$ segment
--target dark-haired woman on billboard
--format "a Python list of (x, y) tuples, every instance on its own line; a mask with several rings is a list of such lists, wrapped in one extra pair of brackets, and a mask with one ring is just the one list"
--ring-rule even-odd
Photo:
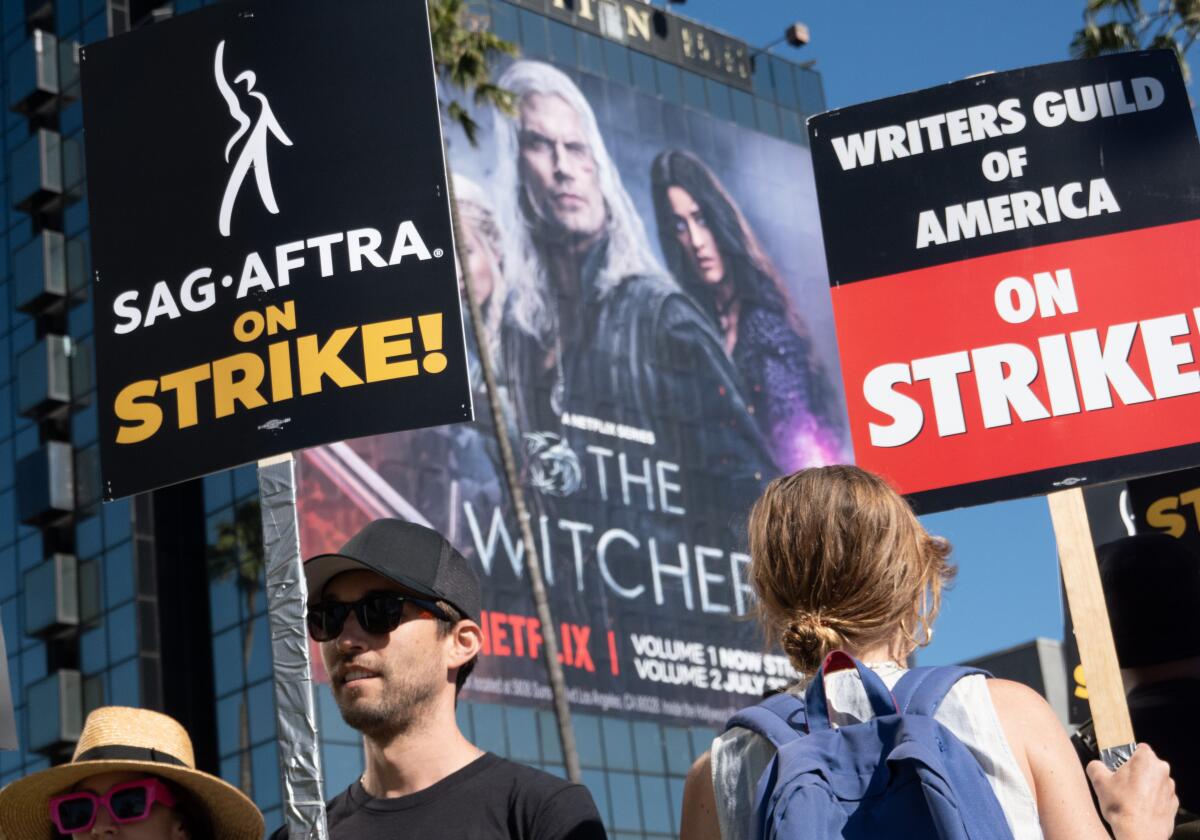
[(661, 248), (672, 273), (715, 322), (727, 353), (745, 382), (747, 399), (764, 434), (771, 442), (777, 462), (784, 471), (845, 461), (837, 396), (815, 353), (806, 326), (791, 306), (776, 270), (735, 202), (709, 168), (690, 152), (669, 149), (659, 154), (651, 166), (651, 187)]

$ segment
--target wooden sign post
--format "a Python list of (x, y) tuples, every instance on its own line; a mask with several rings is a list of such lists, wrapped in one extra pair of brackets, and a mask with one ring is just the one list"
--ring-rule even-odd
[(1132, 755), (1135, 742), (1090, 531), (1082, 490), (1077, 487), (1051, 494), (1047, 497), (1057, 544), (1063, 579), (1081, 662), (1087, 678), (1089, 704), (1102, 759), (1111, 770), (1117, 768)]

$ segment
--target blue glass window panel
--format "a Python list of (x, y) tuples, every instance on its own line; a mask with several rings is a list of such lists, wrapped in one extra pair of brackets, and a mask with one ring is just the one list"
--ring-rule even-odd
[[(200, 8), (202, 4), (201, 0), (175, 0), (174, 7), (176, 17), (177, 16), (194, 10)], [(267, 821), (267, 828), (269, 832), (273, 826), (279, 824), (281, 819), (274, 822)]]
[(23, 638), (23, 634), (18, 636), (17, 599), (13, 599), (0, 604), (0, 625), (3, 629), (8, 648), (7, 653), (11, 656), (15, 651), (16, 640)]
[(638, 779), (644, 827), (647, 832), (670, 833), (674, 830), (670, 813), (671, 807), (665, 777), (654, 775), (640, 775)]
[(683, 796), (685, 780), (680, 777), (673, 777), (668, 777), (667, 782), (670, 793), (670, 812), (672, 820), (672, 829), (675, 834), (678, 834), (680, 830), (680, 818), (682, 811)]
[(601, 743), (599, 720), (596, 716), (587, 714), (572, 715), (572, 720), (575, 733), (577, 750), (582, 766), (599, 767), (605, 767)]
[(639, 52), (631, 50), (629, 55), (632, 71), (633, 84), (639, 91), (650, 94), (657, 94), (657, 83), (654, 64), (655, 60), (649, 56)]
[(85, 408), (73, 412), (71, 416), (72, 440), (75, 449), (85, 448), (98, 440), (98, 417), (96, 404), (94, 403)]
[(80, 0), (55, 0), (55, 13), (57, 33), (62, 37), (74, 32), (82, 23)]
[(613, 717), (603, 717), (601, 723), (601, 728), (603, 737), (606, 762), (605, 766), (610, 769), (634, 769), (632, 738), (631, 728), (628, 722), (622, 719)]
[(105, 618), (109, 631), (110, 662), (119, 662), (129, 657), (136, 656), (138, 649), (138, 639), (135, 606), (134, 602), (128, 602), (123, 606), (110, 611)]
[(705, 93), (705, 78), (689, 71), (681, 71), (683, 80), (683, 96), (684, 104), (697, 109), (704, 110), (708, 109)]
[(27, 646), (22, 652), (20, 658), (22, 681), (27, 684), (33, 683), (44, 678), (48, 674), (46, 658), (45, 645), (42, 641), (27, 640)]
[(527, 763), (538, 762), (541, 758), (535, 712), (531, 709), (523, 707), (507, 707), (506, 712), (511, 759)]
[(758, 125), (760, 130), (773, 136), (781, 136), (781, 130), (778, 109), (773, 103), (764, 99), (756, 99), (755, 103)]
[[(13, 429), (12, 422), (12, 413), (11, 390), (8, 386), (0, 387), (0, 438), (5, 438), (12, 434)], [(0, 529), (0, 533), (11, 535), (14, 530), (10, 527), (6, 529)], [(0, 520), (0, 527), (4, 524), (3, 520)]]
[(90, 516), (85, 520), (79, 521), (76, 525), (76, 549), (80, 559), (84, 559), (97, 556), (104, 548), (104, 537), (101, 525), (101, 518), (97, 516)]
[(132, 546), (130, 541), (106, 550), (103, 560), (106, 604), (114, 606), (132, 599), (135, 594), (135, 579)]
[(21, 572), (23, 573), (42, 563), (44, 559), (43, 543), (40, 533), (36, 532), (22, 538), (18, 544), (18, 560)]
[(106, 669), (108, 664), (106, 627), (102, 624), (80, 634), (80, 662), (82, 674), (94, 674)]
[(281, 802), (279, 760), (276, 742), (271, 741), (253, 749), (251, 755), (252, 774), (254, 789), (254, 799), (259, 808), (264, 810), (278, 806)]
[(85, 20), (97, 15), (104, 13), (106, 6), (106, 0), (83, 0), (82, 11), (82, 15)]
[(257, 495), (258, 490), (257, 468), (254, 463), (233, 469), (233, 483), (235, 500)]
[(210, 607), (210, 618), (213, 632), (219, 631), (239, 622), (239, 613), (240, 591), (237, 585), (236, 578), (232, 573), (221, 577), (211, 579), (209, 587)]
[(230, 471), (226, 470), (211, 475), (205, 476), (203, 480), (204, 502), (206, 512), (210, 513), (219, 508), (224, 507), (232, 503), (232, 478)]
[[(10, 342), (7, 335), (0, 335), (0, 381), (7, 381), (11, 375), (11, 355), (9, 349)], [(4, 305), (4, 301), (0, 301), (0, 305)]]
[(103, 13), (86, 21), (81, 33), (81, 42), (87, 44), (102, 40), (108, 36), (108, 27), (106, 17)]
[(710, 749), (713, 741), (718, 733), (716, 729), (705, 727), (691, 727), (692, 747), (692, 754), (689, 765), (699, 756)]
[(134, 658), (112, 668), (110, 674), (109, 689), (109, 696), (112, 705), (135, 707), (141, 706), (139, 662)]
[(820, 74), (814, 71), (796, 67), (795, 70), (801, 110), (806, 114), (817, 114), (827, 109)]
[(517, 9), (505, 3), (493, 3), (492, 8), (492, 22), (491, 29), (498, 36), (508, 41), (519, 42), (520, 38), (520, 30), (517, 20)]
[(521, 46), (524, 55), (531, 58), (549, 58), (549, 45), (546, 28), (547, 18), (527, 10), (520, 10)]
[(636, 759), (636, 766), (639, 771), (645, 772), (662, 773), (666, 771), (663, 756), (663, 743), (662, 730), (659, 725), (647, 722), (639, 721), (633, 723), (633, 737)]
[(356, 746), (336, 744), (326, 744), (322, 750), (326, 795), (331, 797), (353, 784), (362, 774), (364, 767), (364, 757), (361, 745)]
[(734, 120), (739, 124), (752, 129), (757, 127), (755, 117), (754, 100), (751, 95), (743, 91), (731, 89), (731, 94), (733, 102)]
[(606, 780), (604, 771), (594, 769), (583, 769), (581, 773), (583, 783), (588, 789), (606, 826), (611, 824), (612, 818)]
[(214, 669), (214, 687), (216, 695), (220, 697), (243, 686), (242, 648), (241, 627), (236, 626), (214, 636), (213, 645)]
[(636, 778), (632, 773), (620, 772), (606, 772), (612, 810), (612, 827), (618, 830), (639, 831), (643, 828), (639, 811)]
[(780, 109), (782, 136), (788, 141), (804, 145), (807, 145), (807, 134), (805, 126), (802, 123), (799, 115), (794, 112)]
[(754, 95), (762, 97), (773, 97), (774, 89), (769, 62), (769, 56), (763, 52), (751, 58), (752, 75), (751, 80)]
[(0, 551), (0, 601), (10, 598), (16, 594), (17, 588), (17, 565), (15, 560), (16, 550), (10, 547)]
[(217, 714), (218, 744), (219, 754), (223, 757), (236, 753), (240, 747), (240, 713), (243, 696), (239, 691), (217, 701)]
[(548, 20), (549, 34), (549, 56), (554, 61), (569, 66), (575, 66), (577, 58), (575, 36), (576, 29), (558, 21)]
[(686, 729), (673, 726), (663, 726), (663, 732), (666, 744), (666, 754), (668, 770), (670, 773), (683, 775), (687, 773), (696, 757), (692, 751), (689, 734)]
[(567, 779), (565, 768), (562, 764), (545, 764), (541, 766), (544, 771), (552, 775), (558, 776), (560, 778)]
[[(316, 694), (321, 736), (326, 743), (357, 744), (361, 742), (361, 735), (345, 723), (337, 706), (329, 686), (325, 685), (319, 685), (314, 688)], [(471, 736), (467, 735), (469, 741)]]
[[(64, 233), (69, 237), (77, 237), (89, 227), (88, 205), (86, 199), (81, 199), (67, 208), (64, 212)], [(88, 323), (79, 323), (80, 329), (78, 333), (72, 331), (72, 335), (84, 335), (92, 333), (90, 319)], [(90, 306), (87, 311), (87, 316), (91, 315)]]
[(240, 757), (236, 754), (222, 759), (220, 763), (220, 774), (221, 778), (230, 784), (235, 786), (239, 786), (240, 778)]
[[(71, 311), (67, 313), (67, 330), (78, 342), (91, 335), (92, 318), (91, 297), (71, 307)], [(109, 505), (103, 505), (107, 509)]]
[(247, 691), (249, 698), (249, 723), (251, 743), (255, 744), (276, 738), (276, 709), (274, 699), (272, 680), (268, 679), (250, 687)]
[(578, 32), (577, 37), (579, 53), (579, 65), (582, 69), (599, 76), (605, 75), (605, 68), (602, 38), (585, 32)]
[(794, 108), (798, 106), (796, 86), (792, 66), (788, 63), (772, 55), (769, 60), (777, 101), (786, 108)]
[(722, 119), (733, 120), (733, 114), (730, 96), (730, 88), (726, 85), (711, 79), (706, 79), (706, 83), (709, 105), (712, 114)]
[(272, 662), (268, 621), (265, 615), (253, 620), (253, 636), (251, 640), (251, 656), (246, 676), (247, 682), (253, 682), (270, 677), (272, 673)]
[[(15, 459), (13, 455), (12, 448), (9, 441), (2, 441), (0, 445), (0, 489), (9, 489), (15, 485)], [(10, 535), (0, 536), (0, 543), (6, 542), (11, 539)]]
[[(282, 826), (284, 821), (282, 807), (265, 810), (263, 814), (268, 838), (277, 828)], [(180, 14), (179, 0), (176, 0), (176, 15)], [(200, 1), (196, 0), (197, 4)]]
[(558, 730), (557, 721), (553, 713), (542, 710), (537, 713), (538, 717), (543, 756), (543, 760), (550, 763), (559, 763), (563, 761), (560, 735)]
[(632, 79), (629, 63), (629, 49), (617, 43), (605, 40), (604, 43), (605, 63), (608, 77), (613, 81), (627, 85), (631, 84)]
[(473, 705), (472, 712), (475, 734), (475, 744), (481, 749), (503, 756), (507, 756), (507, 747), (506, 743), (502, 707), (492, 704), (478, 703)]
[(128, 498), (104, 504), (102, 508), (102, 512), (106, 545), (112, 546), (131, 538), (131, 514)]

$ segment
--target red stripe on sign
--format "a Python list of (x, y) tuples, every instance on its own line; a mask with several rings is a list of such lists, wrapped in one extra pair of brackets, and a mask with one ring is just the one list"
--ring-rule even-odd
[(905, 494), (1200, 442), (1200, 220), (1004, 253), (833, 288), (833, 301), (857, 464), (887, 476)]

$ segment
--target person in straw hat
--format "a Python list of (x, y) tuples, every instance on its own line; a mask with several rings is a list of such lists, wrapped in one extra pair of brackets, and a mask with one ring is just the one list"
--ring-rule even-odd
[(260, 840), (264, 831), (264, 819), (249, 797), (221, 779), (196, 769), (191, 741), (186, 731), (174, 718), (149, 710), (112, 706), (98, 708), (88, 716), (71, 762), (35, 773), (0, 789), (0, 839), (5, 840), (50, 840), (59, 835), (105, 837), (111, 840)]

